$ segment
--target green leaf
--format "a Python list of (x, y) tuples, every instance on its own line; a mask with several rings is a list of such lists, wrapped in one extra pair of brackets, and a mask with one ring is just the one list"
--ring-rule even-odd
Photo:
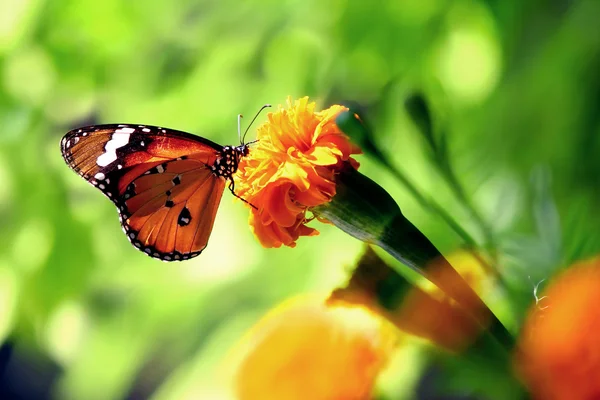
[(438, 153), (439, 147), (434, 137), (432, 120), (429, 108), (424, 96), (420, 93), (415, 93), (406, 99), (405, 104), (405, 109), (419, 130), (423, 135), (429, 146), (430, 146), (434, 153)]
[(549, 261), (555, 265), (560, 264), (562, 255), (562, 238), (560, 219), (551, 191), (551, 179), (550, 172), (545, 168), (536, 168), (532, 174), (532, 182), (534, 189), (534, 198), (533, 211), (538, 235), (545, 248)]

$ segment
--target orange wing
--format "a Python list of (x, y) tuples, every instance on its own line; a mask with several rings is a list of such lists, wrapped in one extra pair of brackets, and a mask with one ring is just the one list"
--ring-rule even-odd
[(167, 261), (187, 259), (199, 255), (206, 246), (213, 226), (215, 217), (224, 189), (226, 180), (210, 169), (221, 157), (222, 147), (208, 140), (182, 132), (150, 126), (128, 125), (100, 125), (74, 130), (66, 134), (61, 143), (62, 155), (69, 166), (113, 201), (118, 209), (122, 226), (128, 238), (134, 246), (150, 256)]

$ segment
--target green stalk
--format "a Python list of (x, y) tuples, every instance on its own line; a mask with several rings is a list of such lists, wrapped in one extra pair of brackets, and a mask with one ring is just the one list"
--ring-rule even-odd
[(478, 321), (482, 324), (489, 322), (488, 328), (490, 333), (500, 345), (507, 349), (512, 348), (514, 339), (494, 314), (435, 247), (401, 212), (397, 204), (385, 190), (373, 181), (350, 167), (339, 174), (336, 179), (336, 194), (329, 203), (313, 209), (314, 214), (328, 220), (347, 233), (367, 243), (379, 246), (399, 261), (420, 274), (434, 284), (460, 305)]
[[(394, 165), (384, 153), (377, 146), (371, 132), (361, 120), (357, 118), (353, 112), (349, 111), (341, 114), (336, 118), (336, 123), (343, 131), (360, 144), (365, 153), (369, 154), (391, 172), (391, 173), (409, 192), (423, 208), (441, 217), (454, 232), (462, 239), (470, 253), (475, 257), (488, 273), (498, 276), (496, 269), (491, 266), (476, 250), (479, 246), (473, 237), (465, 230), (461, 227), (459, 223), (436, 202), (432, 199), (424, 196), (410, 180), (402, 170)], [(428, 138), (428, 142), (432, 147), (434, 142), (430, 130), (430, 119), (425, 119), (418, 125), (430, 134), (425, 136)]]

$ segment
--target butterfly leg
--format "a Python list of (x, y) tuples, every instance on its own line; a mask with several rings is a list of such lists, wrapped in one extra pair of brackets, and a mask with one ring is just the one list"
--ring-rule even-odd
[(233, 179), (231, 178), (230, 177), (230, 182), (228, 188), (235, 197), (241, 200), (255, 209), (258, 210), (258, 208), (249, 202), (245, 199), (235, 193), (235, 183)]

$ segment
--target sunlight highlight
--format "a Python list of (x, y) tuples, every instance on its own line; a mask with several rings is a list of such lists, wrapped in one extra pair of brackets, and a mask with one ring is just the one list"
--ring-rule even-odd
[(69, 363), (77, 354), (80, 349), (87, 330), (88, 321), (86, 312), (80, 304), (73, 302), (65, 302), (57, 308), (51, 316), (46, 328), (46, 339), (48, 350), (54, 357), (59, 362), (64, 365)]

